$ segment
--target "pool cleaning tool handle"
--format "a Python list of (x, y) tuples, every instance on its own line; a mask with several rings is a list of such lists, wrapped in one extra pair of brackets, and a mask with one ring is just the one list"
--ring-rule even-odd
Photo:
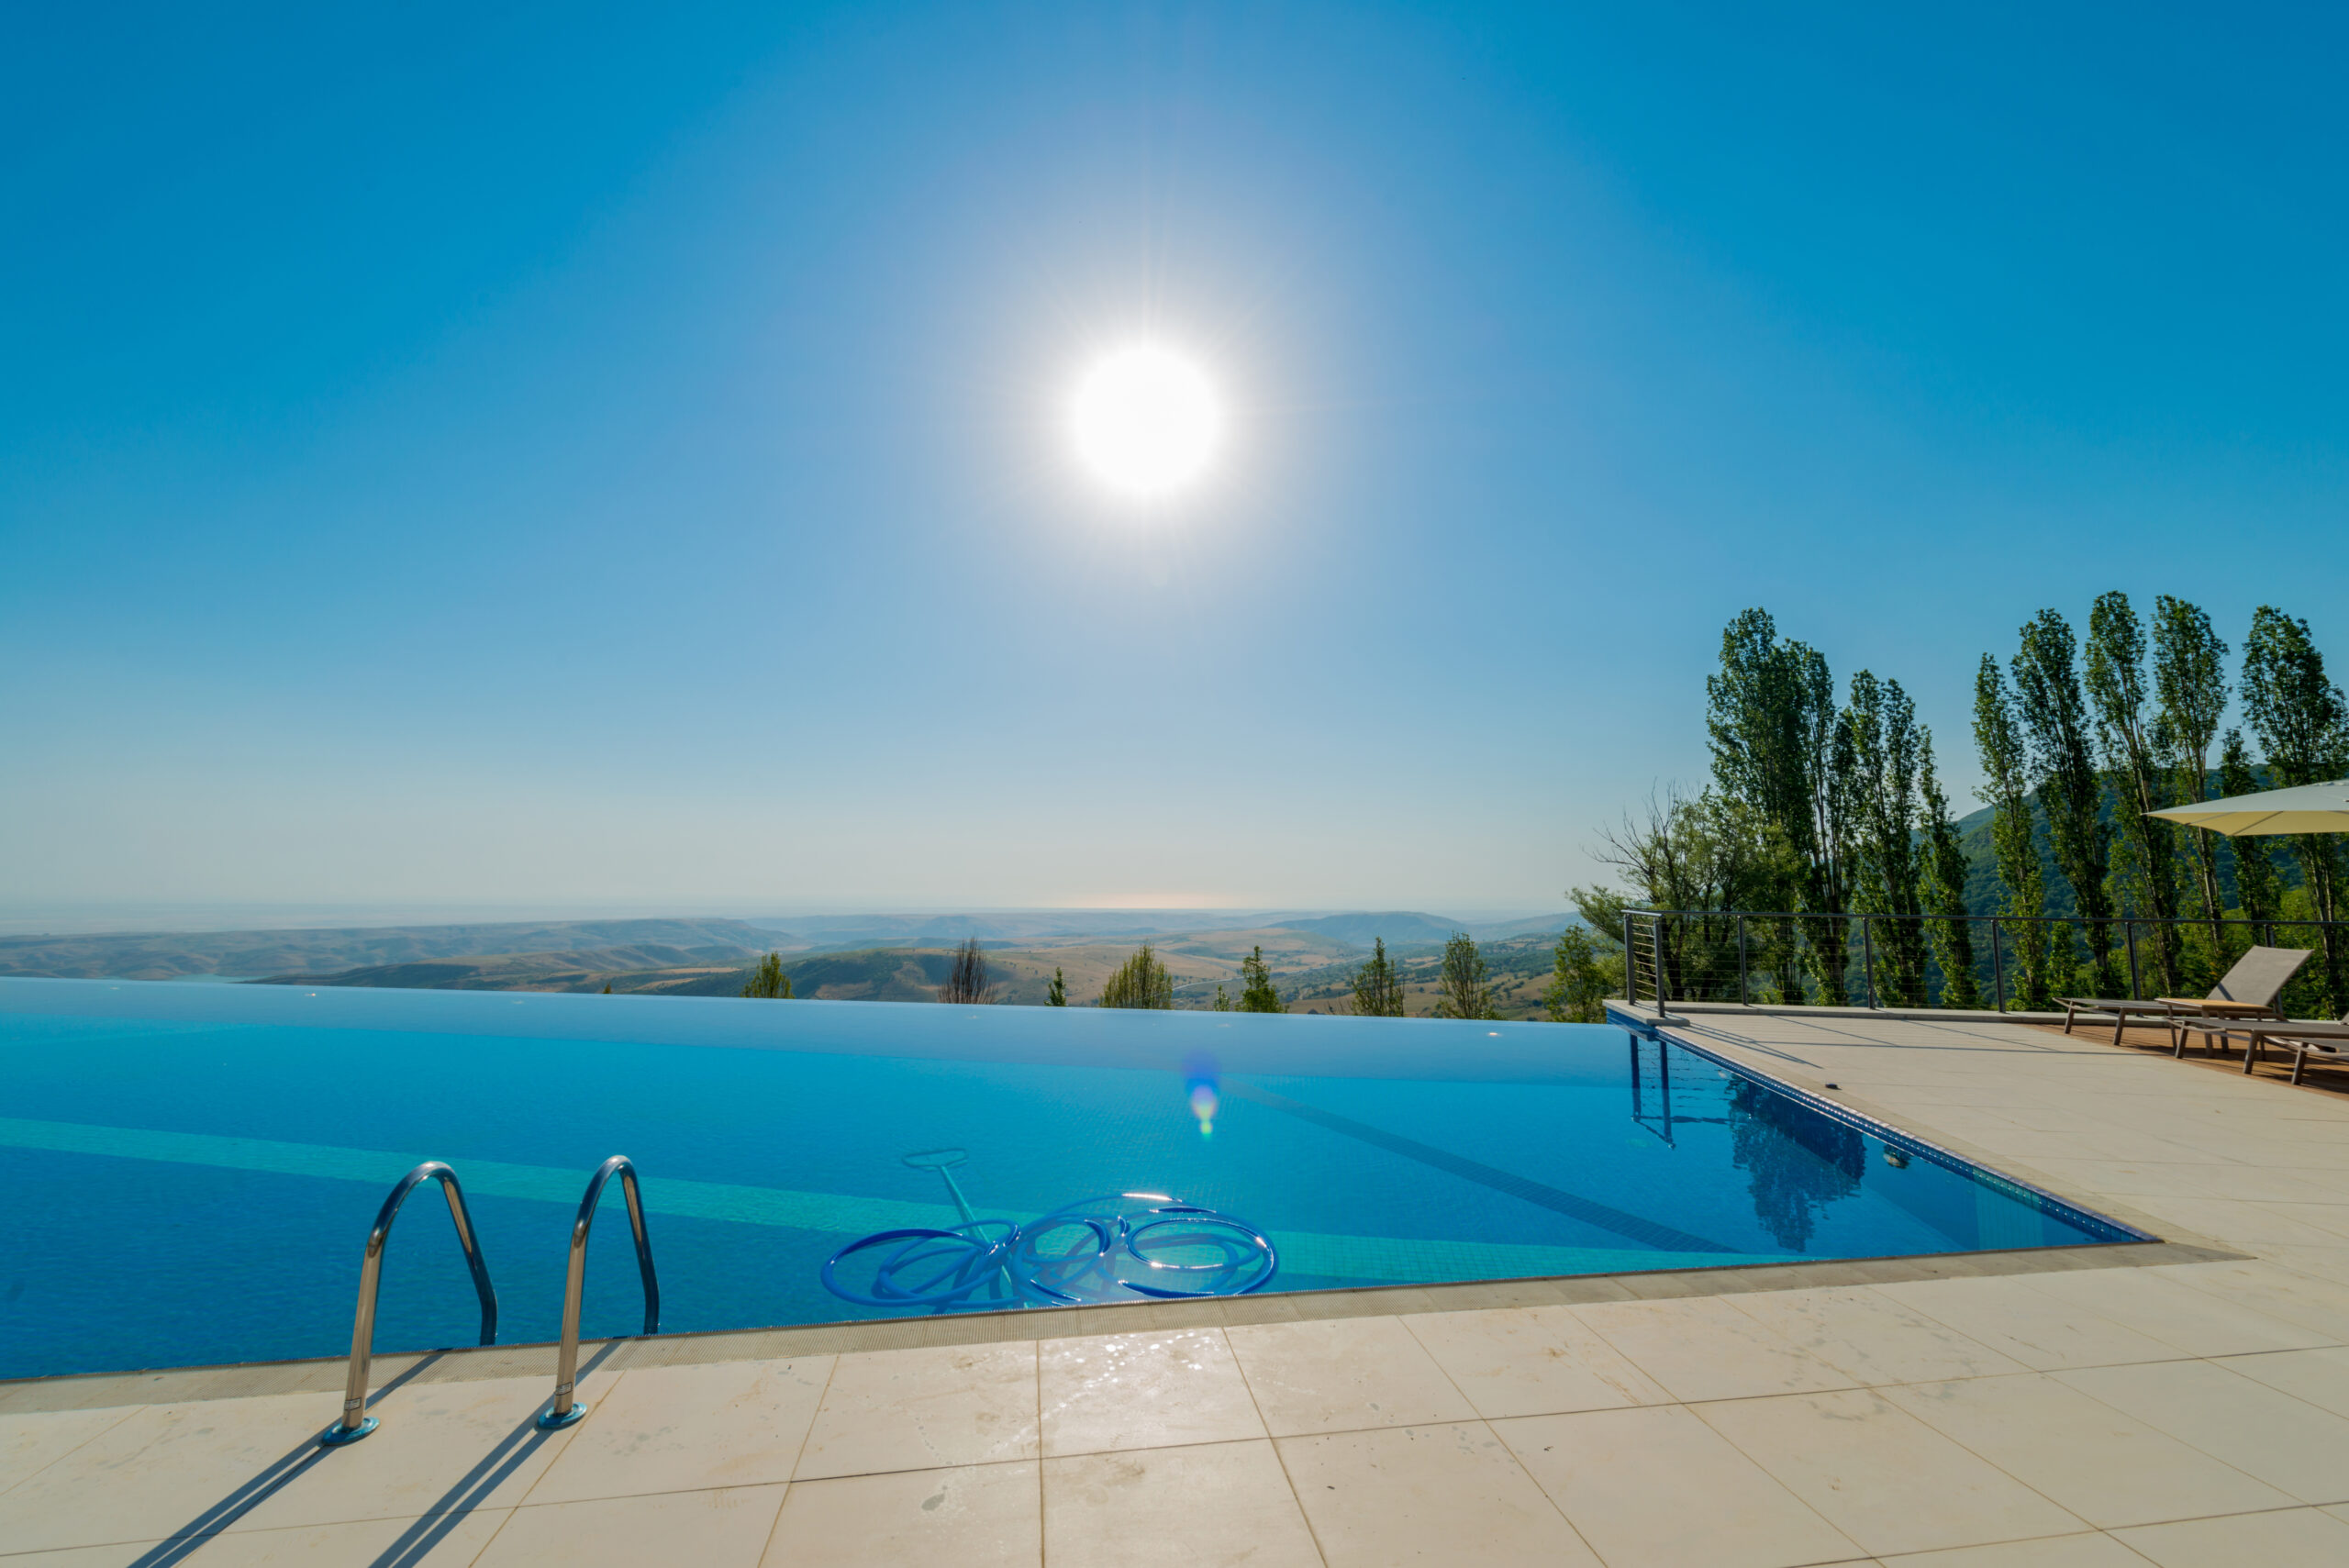
[(645, 1297), (644, 1334), (657, 1333), (659, 1321), (659, 1292), (635, 1165), (625, 1156), (616, 1155), (605, 1161), (591, 1178), (574, 1221), (570, 1248), (556, 1389), (551, 1403), (536, 1419), (540, 1429), (551, 1430), (569, 1426), (584, 1417), (584, 1408), (573, 1403), (586, 1248), (591, 1224), (606, 1183), (616, 1173), (620, 1176), (635, 1244)]
[(417, 1165), (395, 1185), (382, 1205), (367, 1241), (362, 1264), (342, 1418), (319, 1436), (322, 1446), (335, 1446), (358, 1440), (377, 1428), (378, 1420), (364, 1414), (384, 1250), (394, 1221), (411, 1190), (429, 1178), (440, 1183), (481, 1305), (480, 1344), (488, 1345), (495, 1341), (497, 1318), (496, 1298), (455, 1173), (444, 1162), (429, 1162)]

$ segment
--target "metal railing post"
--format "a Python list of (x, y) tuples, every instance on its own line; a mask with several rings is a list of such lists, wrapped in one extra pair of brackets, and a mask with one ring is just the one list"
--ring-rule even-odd
[(659, 1293), (635, 1166), (626, 1156), (616, 1155), (605, 1161), (591, 1178), (574, 1221), (569, 1253), (556, 1387), (552, 1402), (536, 1419), (539, 1429), (551, 1430), (569, 1426), (583, 1418), (585, 1410), (574, 1401), (586, 1245), (596, 1209), (607, 1182), (615, 1173), (620, 1176), (645, 1296), (644, 1334), (658, 1332)]
[(392, 1189), (381, 1207), (364, 1249), (342, 1415), (317, 1438), (322, 1446), (338, 1446), (360, 1440), (378, 1427), (378, 1419), (364, 1413), (372, 1359), (372, 1341), (381, 1280), (383, 1255), (394, 1220), (414, 1187), (429, 1178), (440, 1184), (481, 1306), (480, 1345), (495, 1343), (498, 1304), (455, 1173), (443, 1162), (425, 1162), (408, 1172)]
[(1632, 944), (1632, 917), (1627, 913), (1622, 916), (1622, 930), (1626, 973), (1626, 1005), (1637, 1005), (1636, 966), (1636, 955)]
[(1870, 917), (1864, 915), (1859, 917), (1863, 944), (1864, 970), (1869, 1009), (1875, 1009), (1879, 1006), (1874, 981), (1872, 946), (1870, 936), (1872, 921)]
[(1750, 1006), (1748, 977), (1747, 937), (1746, 917), (1740, 913), (1737, 922), (1739, 962), (1740, 994), (1739, 999), (1741, 1006)]
[(2006, 994), (2000, 942), (2001, 933), (2001, 921), (1997, 917), (1990, 917), (1990, 929), (1994, 977), (1994, 995), (1996, 1010), (2001, 1013), (2007, 1010)]
[(2134, 919), (2123, 920), (2125, 940), (2130, 962), (2132, 999), (2141, 999), (2143, 987)]

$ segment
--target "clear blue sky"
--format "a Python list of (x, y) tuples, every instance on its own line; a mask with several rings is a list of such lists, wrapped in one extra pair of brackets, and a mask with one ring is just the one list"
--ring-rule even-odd
[[(2318, 9), (1816, 6), (957, 4), (17, 8), (0, 65), (0, 899), (821, 906), (1141, 903), (1543, 908), (1589, 874), (1590, 830), (1656, 784), (1702, 778), (1701, 683), (1728, 616), (1758, 603), (1848, 673), (1865, 664), (1912, 689), (1971, 807), (1965, 702), (1974, 662), (2043, 604), (2080, 616), (2104, 588), (2194, 596), (2238, 645), (2254, 604), (2279, 602), (2349, 664), (2343, 19)], [(1231, 461), (1184, 505), (1141, 522), (1074, 473), (1056, 421), (1088, 352), (1141, 328), (1190, 347), (1231, 399)]]

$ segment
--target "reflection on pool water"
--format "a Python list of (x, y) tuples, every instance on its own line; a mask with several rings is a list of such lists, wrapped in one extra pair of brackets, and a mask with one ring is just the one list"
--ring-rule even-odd
[[(15, 1196), (0, 1240), (0, 1376), (334, 1354), (347, 1348), (361, 1246), (384, 1190), (418, 1160), (448, 1160), (464, 1183), (499, 1299), (503, 1343), (555, 1337), (571, 1214), (598, 1161), (626, 1152), (642, 1172), (668, 1331), (1124, 1297), (1104, 1270), (1150, 1294), (1314, 1288), (2132, 1240), (2134, 1233), (1683, 1048), (1603, 1026), (937, 1006), (0, 980), (0, 1163)], [(411, 1203), (386, 1250), (378, 1350), (472, 1343), (478, 1307), (445, 1210)], [(591, 1240), (584, 1331), (632, 1332), (642, 1311), (627, 1225), (604, 1223)], [(875, 1288), (893, 1247), (834, 1255), (888, 1230), (1008, 1239), (997, 1262), (919, 1252), (897, 1274), (911, 1295)], [(928, 1282), (961, 1268), (978, 1284), (947, 1301)]]

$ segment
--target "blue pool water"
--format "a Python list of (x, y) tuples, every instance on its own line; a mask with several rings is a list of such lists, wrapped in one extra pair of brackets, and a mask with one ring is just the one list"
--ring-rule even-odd
[[(824, 1260), (872, 1231), (960, 1223), (945, 1176), (905, 1156), (959, 1150), (951, 1177), (976, 1216), (1021, 1223), (1091, 1195), (1146, 1190), (1242, 1218), (1278, 1250), (1277, 1290), (2069, 1244), (2136, 1239), (2132, 1232), (1687, 1051), (1611, 1027), (907, 1005), (0, 980), (0, 1377), (341, 1353), (347, 1348), (362, 1243), (385, 1189), (420, 1159), (450, 1161), (466, 1187), (500, 1302), (502, 1343), (555, 1337), (570, 1218), (597, 1162), (625, 1152), (641, 1169), (667, 1331), (763, 1326), (878, 1315), (823, 1288)], [(404, 1210), (386, 1253), (378, 1350), (472, 1343), (477, 1307), (444, 1209), (428, 1190)], [(634, 1332), (642, 1307), (616, 1184), (590, 1245), (585, 1333)]]

